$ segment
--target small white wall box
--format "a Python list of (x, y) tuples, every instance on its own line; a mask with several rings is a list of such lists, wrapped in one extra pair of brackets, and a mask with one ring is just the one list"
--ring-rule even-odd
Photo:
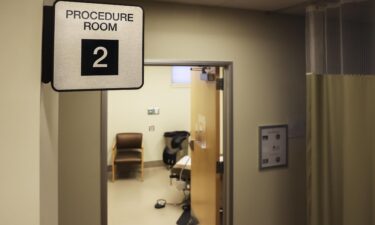
[(273, 126), (259, 126), (259, 168), (260, 170), (278, 167), (288, 167), (288, 125), (275, 125)]

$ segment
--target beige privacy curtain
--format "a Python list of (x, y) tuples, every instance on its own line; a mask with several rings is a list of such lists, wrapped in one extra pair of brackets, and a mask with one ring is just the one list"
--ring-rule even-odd
[(307, 79), (308, 93), (307, 105), (308, 117), (307, 148), (308, 170), (308, 221), (310, 225), (375, 225), (375, 76), (325, 75), (309, 75)]
[(306, 24), (307, 82), (307, 172), (308, 225), (375, 225), (375, 59), (375, 0), (343, 0), (332, 3), (311, 6), (307, 9)]

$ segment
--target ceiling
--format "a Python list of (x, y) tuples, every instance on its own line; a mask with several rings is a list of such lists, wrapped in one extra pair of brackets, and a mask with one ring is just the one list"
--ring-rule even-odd
[[(231, 8), (248, 9), (253, 10), (273, 12), (277, 12), (293, 14), (302, 14), (305, 12), (306, 6), (313, 2), (320, 2), (339, 1), (337, 0), (149, 0), (151, 1), (170, 2), (175, 3), (179, 3), (199, 5), (215, 6)], [(43, 0), (45, 5), (52, 5), (57, 0)], [(104, 2), (107, 0), (89, 0), (95, 2)], [(109, 0), (112, 1), (117, 1), (115, 0)]]
[(302, 11), (308, 2), (311, 0), (159, 0), (157, 1), (171, 2), (180, 3), (193, 4), (204, 5), (217, 6), (235, 8), (250, 9), (262, 11), (287, 11), (291, 8), (302, 8)]

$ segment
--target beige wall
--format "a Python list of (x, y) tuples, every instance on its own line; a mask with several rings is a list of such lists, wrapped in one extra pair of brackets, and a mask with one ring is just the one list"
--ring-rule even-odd
[[(305, 111), (304, 24), (303, 19), (294, 17), (264, 14), (245, 11), (178, 5), (167, 5), (159, 3), (146, 3), (145, 8), (146, 15), (145, 48), (146, 58), (151, 59), (224, 60), (234, 61), (234, 150), (235, 165), (234, 170), (235, 207), (234, 224), (283, 225), (305, 224), (305, 164), (304, 139), (298, 138), (290, 141), (290, 164), (288, 169), (259, 172), (257, 168), (257, 125), (291, 122), (304, 119)], [(40, 225), (39, 169), (40, 165), (40, 64), (42, 0), (16, 1), (2, 0), (0, 4), (1, 50), (7, 54), (0, 54), (1, 74), (0, 102), (3, 106), (0, 117), (1, 157), (0, 167), (2, 183), (0, 190), (0, 224), (25, 225)], [(99, 105), (100, 99), (97, 92), (67, 94), (60, 99), (59, 158), (59, 217), (60, 225), (95, 225), (100, 223), (99, 180)]]
[(234, 224), (239, 225), (255, 224), (260, 225), (298, 225), (305, 224), (306, 219), (305, 166), (305, 138), (290, 139), (289, 158), (289, 168), (272, 170), (262, 172), (258, 172), (258, 143), (257, 127), (261, 125), (287, 123), (294, 124), (305, 120), (305, 84), (304, 19), (295, 17), (265, 14), (245, 11), (177, 5), (173, 6), (150, 4), (145, 7), (146, 17), (146, 58), (151, 59), (223, 60), (229, 60), (234, 61)]
[[(116, 133), (125, 132), (139, 132), (143, 133), (143, 146), (145, 150), (144, 157), (145, 162), (150, 161), (162, 160), (162, 154), (165, 144), (163, 134), (168, 131), (183, 130), (190, 131), (190, 87), (187, 86), (183, 87), (171, 84), (172, 67), (145, 67), (144, 76), (145, 80), (145, 84), (140, 90), (122, 91), (108, 91), (108, 133), (107, 138), (108, 142), (108, 163), (110, 163), (111, 155), (111, 149), (115, 140)], [(147, 109), (151, 107), (160, 107), (160, 115), (147, 115)], [(149, 126), (155, 126), (155, 131), (149, 131)]]
[(39, 150), (40, 92), (40, 60), (42, 16), (42, 0), (25, 0), (21, 1), (3, 0), (0, 3), (0, 26), (1, 30), (0, 41), (0, 103), (1, 107), (0, 114), (0, 177), (1, 181), (0, 190), (0, 224), (15, 225), (40, 225), (39, 209), (40, 205), (39, 183), (40, 179), (39, 170)]
[[(59, 107), (59, 94), (52, 89), (50, 84), (41, 84), (40, 103), (40, 176), (40, 225), (58, 225), (58, 123), (59, 113), (58, 115)], [(52, 5), (53, 1), (49, 0), (44, 0), (43, 5)]]
[(40, 125), (40, 221), (40, 225), (58, 225), (58, 112), (59, 96), (57, 92), (53, 91), (49, 84), (44, 84), (41, 86)]
[(59, 176), (58, 204), (59, 208), (59, 225), (100, 225), (100, 204), (100, 138), (100, 109), (101, 105), (100, 98), (100, 92), (74, 92), (70, 93), (61, 93), (59, 97), (59, 154), (58, 156), (59, 164), (58, 170)]
[[(299, 124), (305, 120), (305, 80), (304, 19), (299, 17), (275, 15), (238, 10), (157, 3), (148, 3), (144, 5), (145, 15), (145, 58), (150, 59), (206, 60), (229, 60), (234, 62), (234, 215), (234, 225), (256, 224), (261, 225), (300, 225), (306, 223), (305, 138), (290, 138), (289, 147), (289, 168), (264, 171), (258, 172), (258, 126), (284, 123)], [(96, 225), (100, 221), (98, 217), (100, 200), (97, 188), (99, 176), (98, 147), (99, 120), (97, 107), (90, 107), (92, 115), (85, 117), (81, 115), (74, 119), (72, 114), (66, 122), (60, 113), (60, 125), (67, 124), (65, 129), (60, 127), (60, 137), (64, 136), (61, 132), (66, 129), (70, 131), (68, 139), (63, 140), (59, 147), (65, 144), (63, 156), (59, 155), (60, 169), (65, 170), (60, 173), (60, 225)], [(74, 96), (60, 98), (60, 106), (68, 107), (59, 111), (69, 110), (83, 112), (84, 110)], [(100, 100), (99, 96), (92, 95), (87, 99), (95, 106)], [(93, 159), (80, 164), (85, 152), (90, 152)], [(86, 176), (74, 174), (82, 169), (87, 172)], [(90, 143), (82, 147), (81, 141)], [(85, 194), (83, 198), (79, 196), (80, 191)], [(82, 131), (87, 132), (82, 137)]]

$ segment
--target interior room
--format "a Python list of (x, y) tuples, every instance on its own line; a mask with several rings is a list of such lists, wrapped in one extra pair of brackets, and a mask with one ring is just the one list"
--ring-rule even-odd
[[(82, 59), (83, 40), (99, 39), (121, 49), (122, 45), (110, 36), (119, 33), (120, 26), (103, 31), (105, 27), (94, 27), (79, 39), (80, 49), (64, 44), (59, 48), (79, 53), (58, 55), (54, 49), (57, 39), (63, 41), (79, 35), (69, 29), (54, 36), (56, 19), (68, 19), (78, 27), (84, 19), (76, 22), (53, 13), (55, 0), (31, 0), (23, 1), (1, 0), (0, 5), (1, 50), (0, 59), (0, 125), (0, 176), (2, 183), (0, 190), (0, 224), (19, 225), (129, 225), (175, 224), (186, 211), (182, 206), (167, 205), (159, 210), (154, 208), (160, 198), (174, 204), (190, 196), (191, 208), (188, 217), (190, 224), (219, 225), (375, 225), (375, 184), (374, 101), (375, 71), (374, 60), (375, 2), (371, 0), (130, 0), (89, 0), (90, 7), (99, 7), (139, 6), (142, 17), (126, 16), (126, 23), (142, 25), (142, 34), (133, 39), (142, 46), (142, 51), (120, 52), (118, 59), (132, 59), (133, 54), (141, 57), (142, 66), (136, 74), (145, 76), (140, 86), (131, 90), (117, 90), (99, 89), (58, 91), (54, 85), (55, 67), (66, 66), (58, 71), (63, 74), (70, 69), (80, 71), (78, 77), (83, 80), (112, 77), (119, 74), (93, 74), (82, 69), (82, 63), (68, 66), (55, 62), (56, 56), (60, 59)], [(223, 89), (221, 114), (217, 117), (192, 115), (193, 108), (187, 86), (171, 84), (171, 66), (187, 66), (195, 67), (200, 81), (210, 80), (209, 75), (202, 67), (221, 67), (224, 80), (214, 84)], [(221, 131), (220, 138), (213, 149), (222, 151), (224, 163), (217, 163), (221, 152), (203, 163), (191, 164), (191, 189), (186, 193), (180, 189), (187, 188), (186, 178), (176, 175), (183, 183), (174, 178), (170, 186), (171, 169), (167, 170), (162, 156), (171, 138), (163, 133), (181, 130), (191, 134), (182, 147), (192, 159), (202, 153), (213, 153), (204, 141), (204, 131)], [(117, 165), (130, 159), (112, 157), (114, 152), (122, 154), (122, 141), (130, 144), (135, 154), (130, 158), (135, 165)], [(199, 109), (217, 102), (209, 99), (215, 95), (204, 94), (199, 99)], [(203, 130), (203, 125), (218, 118), (221, 128)], [(107, 48), (100, 46), (89, 54), (105, 58)], [(108, 62), (102, 61), (94, 65), (104, 70)], [(220, 204), (206, 204), (209, 199), (213, 201), (220, 199)], [(120, 61), (117, 66), (122, 70), (125, 62)], [(122, 136), (116, 135), (129, 132), (132, 137)], [(78, 83), (67, 79), (59, 79), (72, 84)], [(75, 0), (68, 3), (73, 5), (80, 2)], [(211, 213), (205, 213), (208, 205)], [(108, 89), (123, 89), (117, 86)], [(94, 32), (100, 36), (91, 37)]]
[[(154, 220), (164, 224), (186, 224), (192, 203), (200, 193), (191, 191), (192, 183), (192, 176), (197, 173), (202, 174), (196, 164), (210, 164), (197, 156), (192, 161), (191, 145), (199, 139), (199, 134), (195, 133), (194, 122), (196, 98), (209, 100), (201, 95), (209, 95), (208, 90), (200, 91), (196, 82), (213, 87), (213, 97), (217, 99), (217, 111), (213, 111), (219, 124), (216, 124), (218, 148), (217, 154), (208, 156), (213, 158), (209, 161), (223, 160), (223, 123), (218, 121), (223, 121), (223, 91), (217, 88), (217, 83), (223, 76), (223, 71), (220, 67), (174, 66), (145, 66), (144, 71), (145, 84), (141, 90), (123, 91), (108, 91), (106, 97), (106, 106), (105, 106), (107, 121), (106, 131), (107, 135), (108, 179), (107, 193), (108, 199), (108, 224), (152, 224)], [(134, 146), (129, 146), (130, 151), (124, 151), (128, 139), (136, 141), (135, 135), (139, 136), (139, 142), (140, 154), (133, 155)], [(210, 119), (202, 125), (202, 121), (197, 121), (197, 126), (201, 126), (205, 131), (206, 127), (213, 127)], [(212, 80), (201, 80), (201, 76), (218, 77)], [(207, 151), (213, 151), (212, 144), (208, 143)], [(222, 194), (220, 187), (217, 191), (220, 199)], [(204, 137), (204, 132), (202, 141), (211, 142)], [(206, 120), (201, 113), (198, 120), (202, 118)], [(205, 103), (209, 108), (214, 105)], [(216, 207), (223, 208), (218, 202)], [(201, 106), (198, 112), (203, 112)], [(194, 166), (196, 171), (192, 172)]]
[[(182, 205), (168, 205), (161, 209), (154, 209), (157, 199), (164, 199), (169, 203), (181, 203), (184, 198), (183, 192), (178, 190), (169, 177), (171, 172), (169, 168), (175, 164), (169, 165), (163, 162), (163, 153), (166, 147), (166, 140), (165, 133), (171, 133), (177, 131), (190, 131), (190, 116), (191, 112), (190, 101), (190, 85), (191, 67), (154, 67), (146, 66), (144, 73), (145, 84), (140, 91), (109, 91), (107, 95), (107, 118), (108, 167), (112, 166), (112, 149), (116, 141), (116, 135), (120, 133), (142, 133), (142, 138), (144, 173), (142, 181), (142, 174), (137, 173), (140, 169), (129, 167), (117, 172), (115, 180), (111, 179), (113, 171), (109, 173), (108, 192), (108, 224), (151, 224), (155, 219), (165, 224), (172, 224), (176, 222), (183, 212)], [(178, 152), (178, 159), (188, 155), (188, 144)], [(187, 135), (185, 143), (190, 139)], [(173, 136), (167, 138), (172, 140)]]

